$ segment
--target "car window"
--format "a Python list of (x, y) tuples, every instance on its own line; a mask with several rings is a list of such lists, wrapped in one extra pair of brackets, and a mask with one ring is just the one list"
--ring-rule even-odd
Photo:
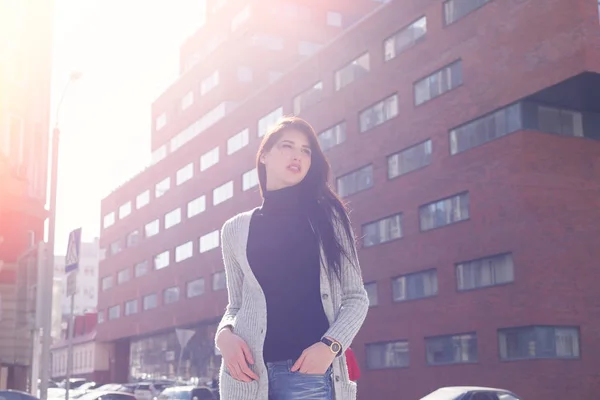
[(207, 388), (197, 388), (192, 391), (192, 398), (196, 397), (197, 399), (198, 400), (214, 400), (214, 396), (211, 390)]
[(492, 392), (476, 392), (472, 394), (471, 399), (472, 400), (498, 400), (498, 398), (496, 394)]
[(498, 393), (498, 399), (501, 400), (520, 400), (519, 398), (514, 396), (514, 395), (507, 393)]

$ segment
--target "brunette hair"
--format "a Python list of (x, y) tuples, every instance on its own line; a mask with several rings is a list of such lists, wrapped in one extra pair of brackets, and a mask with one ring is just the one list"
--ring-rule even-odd
[[(330, 165), (320, 146), (315, 130), (309, 123), (299, 117), (283, 117), (275, 126), (270, 129), (264, 137), (257, 153), (256, 161), (261, 197), (265, 197), (267, 185), (266, 167), (260, 160), (264, 153), (271, 150), (285, 132), (289, 130), (296, 130), (302, 132), (308, 139), (311, 150), (311, 165), (305, 177), (298, 185), (302, 186), (302, 199), (306, 204), (310, 222), (324, 251), (325, 256), (330, 273), (334, 273), (339, 279), (342, 265), (342, 258), (344, 257), (353, 264), (356, 256), (352, 228), (350, 223), (346, 206), (332, 188), (329, 182), (331, 170)], [(343, 240), (350, 244), (347, 249), (343, 244)], [(341, 225), (343, 229), (339, 232), (336, 227)]]

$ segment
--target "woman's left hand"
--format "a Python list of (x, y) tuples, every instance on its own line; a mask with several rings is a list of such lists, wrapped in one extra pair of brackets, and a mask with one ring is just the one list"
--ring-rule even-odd
[(324, 374), (330, 366), (335, 358), (335, 355), (328, 346), (321, 342), (317, 342), (305, 350), (291, 368), (292, 372), (298, 372), (306, 374)]

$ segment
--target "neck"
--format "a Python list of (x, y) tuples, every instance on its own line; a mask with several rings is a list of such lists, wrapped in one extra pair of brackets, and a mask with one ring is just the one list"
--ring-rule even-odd
[(264, 194), (264, 198), (262, 207), (265, 212), (284, 212), (289, 213), (302, 211), (304, 207), (302, 196), (302, 188), (298, 185), (291, 186), (272, 190), (268, 189)]

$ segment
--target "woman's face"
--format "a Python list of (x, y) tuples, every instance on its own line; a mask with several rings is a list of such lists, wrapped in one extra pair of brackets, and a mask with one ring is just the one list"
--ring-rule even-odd
[(305, 134), (298, 130), (294, 129), (290, 129), (283, 132), (278, 140), (271, 149), (262, 154), (260, 161), (265, 165), (266, 171), (267, 190), (276, 190), (295, 185), (301, 182), (306, 176), (311, 165), (311, 150), (310, 143)]

